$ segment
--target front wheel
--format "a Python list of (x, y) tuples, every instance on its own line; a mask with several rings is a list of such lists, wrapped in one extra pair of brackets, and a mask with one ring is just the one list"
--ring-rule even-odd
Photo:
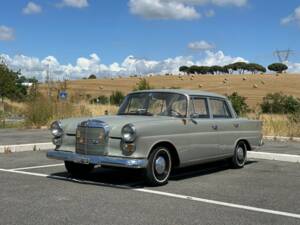
[(234, 153), (234, 156), (232, 158), (231, 163), (234, 169), (235, 168), (243, 168), (247, 160), (247, 147), (245, 143), (246, 142), (240, 141), (236, 146)]
[(82, 164), (66, 161), (65, 162), (65, 167), (68, 172), (69, 173), (74, 176), (82, 176), (87, 174), (93, 170), (94, 169), (94, 165), (88, 164)]
[(149, 158), (149, 160), (148, 165), (146, 169), (146, 177), (149, 184), (153, 186), (158, 186), (163, 185), (167, 183), (169, 178), (172, 166), (172, 162), (170, 153), (168, 149), (164, 147), (159, 147), (152, 151)]

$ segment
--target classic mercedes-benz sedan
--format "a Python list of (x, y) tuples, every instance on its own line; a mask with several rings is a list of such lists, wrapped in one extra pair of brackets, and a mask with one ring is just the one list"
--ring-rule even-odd
[(172, 169), (178, 167), (182, 167), (224, 159), (228, 159), (234, 168), (243, 168), (247, 159), (247, 151), (262, 145), (262, 122), (242, 118), (238, 118), (229, 100), (224, 96), (212, 93), (186, 90), (164, 90), (157, 90), (138, 91), (129, 94), (121, 105), (117, 115), (113, 116), (104, 116), (92, 118), (72, 118), (54, 122), (51, 127), (55, 149), (47, 152), (49, 158), (64, 160), (67, 171), (74, 176), (81, 175), (89, 172), (96, 166), (141, 169), (145, 171), (145, 177), (150, 185), (162, 185), (167, 183)]

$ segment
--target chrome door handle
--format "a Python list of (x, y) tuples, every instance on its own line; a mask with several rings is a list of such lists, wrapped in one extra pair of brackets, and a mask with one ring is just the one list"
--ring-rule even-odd
[(239, 128), (240, 124), (236, 123), (232, 125), (236, 128)]
[(218, 125), (214, 124), (213, 126), (212, 124), (212, 129), (217, 130), (218, 129)]

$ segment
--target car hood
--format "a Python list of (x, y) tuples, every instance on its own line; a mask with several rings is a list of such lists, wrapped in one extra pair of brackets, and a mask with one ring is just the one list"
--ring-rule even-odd
[(139, 116), (117, 115), (115, 116), (103, 116), (97, 117), (75, 118), (65, 119), (61, 121), (63, 130), (67, 134), (75, 134), (78, 124), (84, 121), (89, 120), (100, 120), (106, 123), (110, 128), (110, 136), (113, 137), (121, 137), (121, 130), (123, 126), (129, 123), (131, 123), (135, 125), (140, 123), (144, 123), (153, 122), (159, 120), (164, 120), (168, 119), (168, 117), (164, 117), (156, 116), (158, 117), (146, 116)]

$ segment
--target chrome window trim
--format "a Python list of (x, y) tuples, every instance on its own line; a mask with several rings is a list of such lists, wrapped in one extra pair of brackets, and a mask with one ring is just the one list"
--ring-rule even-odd
[[(206, 108), (208, 113), (208, 117), (204, 117), (194, 118), (192, 119), (211, 119), (211, 112), (209, 104), (209, 100), (207, 96), (197, 95), (190, 95), (189, 98), (190, 104), (192, 104), (192, 100), (193, 98), (204, 99), (205, 101)], [(189, 118), (193, 118), (191, 116), (192, 113), (189, 109)], [(190, 110), (190, 107), (189, 108)]]
[(229, 107), (229, 103), (227, 102), (230, 101), (226, 98), (214, 97), (208, 97), (209, 99), (209, 106), (211, 110), (211, 100), (215, 100), (222, 101), (225, 103), (227, 109), (230, 114), (230, 117), (214, 117), (212, 109), (211, 112), (211, 118), (214, 119), (224, 119), (228, 120), (237, 118), (236, 117), (236, 114), (231, 111), (231, 107)]
[[(165, 91), (167, 92), (157, 91), (153, 91), (149, 92), (136, 92), (128, 94), (124, 100), (119, 108), (117, 115), (120, 115), (120, 110), (125, 102), (127, 98), (128, 98), (132, 95), (142, 94), (143, 93), (147, 94), (151, 93), (172, 94), (180, 95), (185, 97), (187, 102), (186, 107), (185, 114), (187, 114), (183, 117), (174, 117), (177, 118), (189, 118), (189, 114), (188, 111), (190, 103), (190, 95), (181, 93), (169, 92)], [(170, 117), (169, 115), (168, 117)]]

